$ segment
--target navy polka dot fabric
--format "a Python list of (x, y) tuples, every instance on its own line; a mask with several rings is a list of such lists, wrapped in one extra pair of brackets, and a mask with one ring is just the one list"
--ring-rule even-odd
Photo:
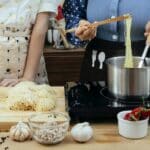
[[(68, 29), (78, 26), (79, 21), (83, 19), (86, 19), (86, 14), (87, 0), (65, 0), (63, 8), (63, 11), (66, 22), (66, 29)], [(86, 41), (82, 41), (77, 38), (74, 33), (68, 33), (67, 36), (67, 38), (69, 42), (77, 47), (81, 47), (85, 45), (86, 43)]]

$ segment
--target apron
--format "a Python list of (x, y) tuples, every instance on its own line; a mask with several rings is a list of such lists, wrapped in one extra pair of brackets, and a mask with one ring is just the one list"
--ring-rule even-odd
[[(81, 68), (80, 76), (80, 80), (81, 82), (96, 81), (106, 81), (107, 73), (106, 63), (105, 63), (107, 58), (119, 56), (125, 56), (125, 43), (107, 41), (96, 38), (95, 38), (87, 45), (84, 57)], [(145, 41), (138, 41), (140, 42), (136, 42), (132, 43), (132, 52), (133, 56), (141, 56), (144, 49), (145, 43)], [(100, 55), (103, 56), (105, 56), (104, 61), (102, 58), (100, 62), (99, 59)], [(149, 52), (147, 56), (150, 56), (150, 54)], [(96, 56), (96, 60), (95, 58)]]

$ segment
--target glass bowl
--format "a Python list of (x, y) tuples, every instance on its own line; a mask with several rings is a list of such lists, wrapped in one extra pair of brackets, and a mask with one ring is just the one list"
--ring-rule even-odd
[(61, 142), (65, 137), (67, 133), (69, 126), (70, 119), (68, 115), (64, 113), (58, 112), (51, 112), (49, 113), (40, 113), (34, 114), (29, 117), (29, 125), (33, 133), (33, 139), (37, 141), (38, 143), (43, 144), (55, 144)]

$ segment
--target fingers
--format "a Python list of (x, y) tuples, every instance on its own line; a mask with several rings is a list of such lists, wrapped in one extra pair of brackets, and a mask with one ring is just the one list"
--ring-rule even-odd
[(150, 21), (146, 24), (144, 36), (148, 39), (146, 39), (146, 44), (150, 45)]
[(147, 32), (145, 32), (144, 35), (146, 37), (150, 34)]
[(147, 37), (146, 44), (150, 45), (150, 32)]
[(147, 37), (150, 35), (150, 21), (146, 24), (145, 29), (145, 31), (144, 36)]
[(87, 30), (86, 29), (80, 37), (80, 39), (85, 40), (90, 40), (94, 38), (95, 36), (95, 31), (94, 31), (90, 29)]
[(17, 83), (18, 85), (19, 81), (15, 81), (11, 83), (10, 83), (8, 87), (14, 87)]
[(9, 79), (5, 79), (0, 82), (0, 86), (8, 87), (6, 86), (8, 86), (10, 82)]
[(88, 26), (87, 28), (87, 26), (85, 27), (86, 26), (77, 28), (76, 32), (75, 33), (76, 36), (82, 40), (90, 40), (94, 38), (95, 38), (96, 34), (96, 28), (92, 28)]
[(76, 29), (75, 34), (77, 37), (81, 36), (84, 32), (84, 31), (88, 30), (88, 26), (80, 26)]
[(90, 39), (91, 30), (87, 29), (87, 31), (86, 29), (80, 37), (81, 40), (86, 40)]
[(89, 40), (93, 39), (96, 35), (96, 28), (92, 28), (90, 25), (92, 24), (90, 23), (89, 22), (85, 20), (81, 20), (78, 27), (77, 28), (75, 32), (75, 35), (82, 40)]
[(79, 25), (77, 29), (76, 30), (75, 34), (78, 36), (82, 34), (85, 30), (87, 30), (90, 24), (89, 22), (85, 20), (81, 20), (79, 23)]
[(15, 86), (19, 81), (18, 79), (5, 79), (0, 82), (0, 86), (9, 87)]
[[(19, 79), (12, 79), (12, 81), (10, 81), (9, 85), (7, 86), (12, 87), (15, 86), (18, 83), (20, 82)], [(10, 79), (11, 80), (11, 79)]]
[(97, 33), (97, 29), (95, 28), (94, 28), (91, 33), (91, 39), (94, 39), (95, 38)]
[(146, 33), (150, 33), (150, 20), (146, 25), (145, 29)]
[(91, 25), (89, 24), (91, 23), (86, 20), (82, 20), (79, 22), (79, 26), (86, 26)]

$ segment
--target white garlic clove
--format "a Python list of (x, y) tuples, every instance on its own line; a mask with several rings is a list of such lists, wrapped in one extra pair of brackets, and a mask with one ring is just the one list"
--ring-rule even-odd
[(24, 141), (26, 138), (24, 134), (25, 133), (22, 133), (19, 138), (18, 141)]
[(23, 131), (21, 131), (25, 138), (26, 140), (29, 136), (29, 131), (26, 129), (22, 128), (21, 130)]
[[(84, 141), (82, 142), (90, 140), (93, 135), (93, 129), (89, 126), (85, 126), (87, 127), (83, 127), (82, 130), (83, 130), (81, 134), (82, 134), (82, 139), (79, 141)], [(82, 140), (83, 139), (85, 140)]]
[(24, 141), (28, 139), (31, 139), (32, 135), (31, 133), (32, 133), (30, 129), (27, 124), (23, 123), (24, 122), (19, 122), (16, 126), (12, 126), (10, 130), (10, 138), (13, 140), (20, 141)]
[(93, 130), (91, 126), (90, 126), (88, 122), (83, 122), (85, 123), (80, 123), (74, 126), (71, 130), (71, 134), (74, 140), (78, 141), (79, 142), (86, 142), (91, 139), (91, 138), (93, 135)]
[(20, 129), (18, 128), (16, 128), (16, 131), (14, 135), (14, 139), (18, 141), (21, 134)]
[(29, 134), (28, 138), (29, 140), (32, 139), (33, 134), (31, 129), (28, 130)]
[(10, 129), (10, 130), (9, 134), (10, 138), (14, 140), (14, 135), (17, 129), (16, 130), (16, 126), (12, 126)]

